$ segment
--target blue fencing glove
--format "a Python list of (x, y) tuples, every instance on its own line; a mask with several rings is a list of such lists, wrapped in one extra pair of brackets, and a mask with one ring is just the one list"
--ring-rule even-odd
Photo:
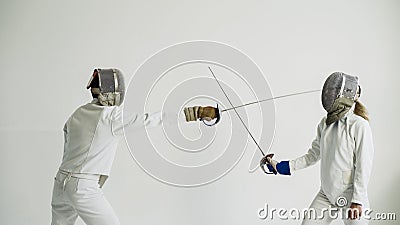
[[(278, 163), (277, 161), (273, 160), (271, 160), (271, 163), (273, 164), (268, 163), (266, 164), (269, 171), (270, 172), (275, 174), (276, 175), (278, 173), (282, 175), (291, 175), (289, 163), (289, 161), (282, 161)], [(274, 164), (275, 166), (275, 167), (273, 166)]]
[[(283, 161), (279, 162), (276, 166), (276, 169), (279, 174), (286, 175), (291, 175), (290, 170), (289, 161)], [(271, 165), (268, 165), (268, 169), (269, 167)], [(271, 167), (272, 169), (272, 166)]]
[[(273, 159), (274, 154), (271, 153), (263, 157), (260, 162), (260, 166), (263, 171), (268, 174), (270, 174), (272, 173), (276, 175), (277, 174), (287, 175), (291, 175), (290, 170), (289, 161), (283, 161), (279, 162)], [(266, 171), (265, 170), (264, 165), (266, 165), (269, 171), (269, 173)]]

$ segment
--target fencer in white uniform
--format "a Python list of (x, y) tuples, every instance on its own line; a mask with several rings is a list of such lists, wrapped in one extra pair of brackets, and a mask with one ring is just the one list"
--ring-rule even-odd
[[(73, 225), (79, 215), (86, 224), (106, 225), (111, 224), (119, 225), (119, 221), (111, 206), (105, 197), (101, 188), (105, 181), (109, 175), (116, 151), (118, 142), (122, 136), (122, 114), (120, 106), (123, 100), (124, 94), (124, 82), (122, 73), (116, 69), (96, 69), (93, 74), (87, 88), (91, 88), (91, 91), (94, 98), (92, 102), (78, 108), (69, 118), (65, 124), (64, 129), (64, 149), (62, 162), (55, 177), (52, 200), (52, 225)], [(146, 121), (160, 122), (160, 116), (133, 116), (132, 121), (125, 121), (130, 124), (143, 125)]]
[[(121, 105), (124, 99), (125, 87), (122, 72), (116, 69), (96, 69), (93, 74), (87, 86), (92, 91), (93, 101), (78, 108), (70, 117), (64, 125), (64, 152), (61, 164), (55, 178), (52, 199), (52, 225), (70, 225), (74, 224), (78, 216), (88, 225), (120, 225), (118, 218), (103, 193), (102, 186), (109, 175), (119, 141), (123, 135), (123, 128), (130, 127), (152, 127), (160, 125), (164, 122), (172, 123), (175, 118), (173, 114), (166, 115), (160, 112), (139, 115), (133, 114), (124, 116), (122, 121), (122, 110)], [(199, 119), (211, 120), (216, 116), (201, 107), (196, 109), (196, 113), (192, 115)]]
[[(291, 176), (291, 172), (305, 168), (315, 164), (316, 162), (321, 161), (320, 170), (321, 187), (314, 200), (309, 208), (315, 210), (318, 218), (305, 217), (302, 224), (329, 224), (338, 217), (343, 219), (344, 224), (368, 224), (368, 221), (361, 212), (369, 208), (367, 188), (372, 167), (373, 156), (374, 150), (371, 131), (365, 109), (358, 100), (361, 91), (359, 86), (357, 77), (337, 72), (329, 76), (325, 82), (322, 94), (322, 102), (324, 107), (328, 113), (320, 122), (317, 128), (317, 135), (310, 148), (306, 154), (293, 160), (268, 163), (266, 158), (262, 159), (261, 163), (267, 163), (268, 169), (272, 172)], [(330, 208), (335, 209), (341, 209), (344, 214), (331, 214), (330, 216), (328, 211), (323, 211)], [(358, 211), (349, 211), (348, 208), (360, 210)]]

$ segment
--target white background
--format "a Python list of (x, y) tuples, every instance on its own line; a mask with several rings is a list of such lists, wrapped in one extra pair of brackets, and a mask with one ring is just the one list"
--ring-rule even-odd
[[(243, 51), (255, 61), (264, 73), (275, 96), (294, 92), (321, 88), (325, 78), (333, 71), (340, 71), (359, 76), (363, 90), (362, 101), (369, 109), (376, 151), (369, 189), (371, 208), (377, 212), (395, 212), (400, 216), (399, 191), (400, 187), (399, 144), (399, 93), (398, 89), (400, 64), (400, 1), (270, 1), (266, 0), (234, 1), (35, 1), (4, 1), (0, 1), (0, 93), (3, 97), (0, 109), (0, 224), (11, 225), (36, 224), (49, 224), (51, 219), (50, 203), (53, 180), (61, 159), (63, 149), (62, 128), (66, 119), (78, 106), (90, 101), (91, 97), (85, 86), (94, 67), (117, 67), (124, 72), (128, 80), (143, 61), (161, 48), (184, 41), (195, 40), (211, 40), (226, 43)], [(130, 157), (125, 142), (120, 142), (111, 177), (103, 189), (123, 224), (260, 224), (271, 223), (257, 218), (257, 211), (266, 203), (277, 208), (308, 207), (319, 187), (319, 165), (298, 172), (289, 177), (263, 175), (260, 171), (247, 173), (252, 152), (248, 151), (238, 165), (224, 178), (210, 185), (194, 188), (177, 188), (160, 183), (144, 173)], [(311, 94), (276, 101), (276, 133), (272, 149), (278, 159), (291, 159), (305, 153), (314, 137), (317, 123), (324, 114), (319, 94)], [(281, 221), (277, 218), (272, 224), (300, 224), (297, 220)], [(398, 224), (394, 221), (375, 221), (370, 224)]]

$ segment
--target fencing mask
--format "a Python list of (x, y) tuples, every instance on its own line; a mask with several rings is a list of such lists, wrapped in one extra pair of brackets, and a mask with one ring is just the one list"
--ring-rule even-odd
[(95, 69), (87, 85), (87, 89), (91, 88), (92, 94), (97, 96), (100, 104), (104, 106), (112, 106), (116, 105), (117, 106), (121, 105), (124, 99), (125, 89), (124, 79), (123, 75), (121, 71), (117, 69)]
[(344, 117), (353, 105), (359, 93), (357, 92), (359, 89), (358, 81), (358, 77), (345, 74), (341, 72), (335, 72), (328, 77), (324, 83), (321, 98), (323, 107), (328, 112), (327, 117), (326, 124), (329, 125), (335, 122)]

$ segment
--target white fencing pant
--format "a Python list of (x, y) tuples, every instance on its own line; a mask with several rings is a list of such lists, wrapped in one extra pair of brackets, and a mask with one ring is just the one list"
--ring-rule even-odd
[[(59, 172), (58, 172), (55, 178), (51, 206), (52, 204), (52, 225), (73, 225), (77, 219), (78, 215), (87, 225), (119, 225), (120, 223), (110, 204), (106, 199), (101, 188), (99, 187), (98, 180), (77, 178), (73, 176), (68, 180), (68, 176)], [(68, 181), (64, 184), (65, 179)]]
[[(332, 204), (322, 190), (319, 191), (310, 206), (309, 209), (315, 210), (316, 217), (312, 216), (310, 217), (306, 215), (301, 225), (328, 225), (334, 220), (338, 219), (342, 219), (345, 225), (367, 225), (370, 221), (362, 217), (359, 219), (352, 220), (347, 218), (346, 211), (351, 203), (350, 201), (352, 196), (353, 190), (349, 189), (344, 192), (342, 196), (349, 200), (347, 203), (346, 207), (343, 208), (344, 213), (342, 215), (336, 211), (337, 214), (326, 211), (326, 209), (339, 209), (337, 206)], [(367, 200), (367, 204), (362, 206), (363, 211), (370, 207)], [(322, 212), (325, 214), (322, 216)]]

